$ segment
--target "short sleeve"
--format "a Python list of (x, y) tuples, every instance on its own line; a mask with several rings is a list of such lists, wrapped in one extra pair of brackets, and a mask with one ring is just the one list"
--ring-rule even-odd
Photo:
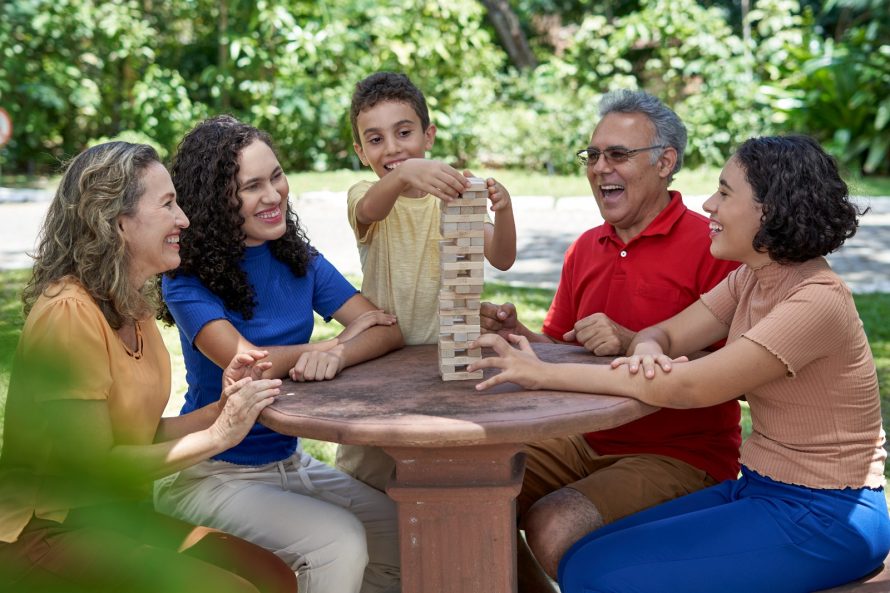
[(379, 221), (372, 222), (368, 227), (363, 235), (359, 235), (359, 225), (356, 215), (356, 209), (359, 202), (366, 194), (373, 184), (371, 181), (361, 181), (350, 187), (347, 193), (347, 211), (348, 221), (354, 233), (356, 240), (360, 243), (366, 243), (370, 240), (377, 228)]
[(573, 328), (576, 320), (577, 313), (575, 309), (573, 293), (574, 281), (573, 277), (574, 261), (574, 254), (577, 244), (577, 240), (567, 251), (565, 255), (560, 280), (553, 300), (545, 318), (542, 329), (543, 333), (557, 340), (562, 340), (564, 334)]
[(315, 278), (313, 290), (313, 309), (327, 321), (330, 321), (332, 315), (359, 291), (330, 263), (319, 253), (313, 258), (312, 265)]
[(196, 277), (189, 275), (178, 275), (174, 278), (164, 276), (162, 280), (162, 292), (164, 300), (179, 328), (188, 339), (194, 349), (196, 337), (207, 323), (219, 319), (228, 319), (223, 301), (204, 286)]
[(108, 398), (113, 383), (109, 355), (109, 341), (111, 329), (96, 306), (78, 299), (61, 297), (32, 313), (35, 317), (29, 319), (22, 337), (24, 348), (22, 361), (27, 367), (25, 374), (30, 376), (35, 401), (46, 401), (68, 399), (103, 400)]
[(804, 285), (783, 299), (761, 320), (741, 335), (759, 344), (780, 358), (788, 368), (789, 374), (793, 376), (808, 364), (831, 353), (833, 349), (838, 347), (838, 337), (845, 334), (851, 322), (849, 311), (850, 303), (848, 297), (838, 285), (812, 283)]
[(737, 268), (731, 272), (720, 282), (713, 288), (701, 296), (701, 301), (720, 322), (729, 328), (731, 324), (739, 303), (739, 283), (742, 279), (743, 268)]

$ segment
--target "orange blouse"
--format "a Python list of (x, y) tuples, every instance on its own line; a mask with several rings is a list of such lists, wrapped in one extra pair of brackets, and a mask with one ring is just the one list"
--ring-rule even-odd
[[(116, 444), (151, 444), (170, 393), (171, 375), (170, 358), (154, 320), (148, 319), (137, 324), (138, 349), (135, 353), (127, 347), (107, 322), (94, 300), (76, 280), (66, 279), (52, 286), (38, 299), (26, 320), (16, 353), (6, 408), (3, 453), (0, 459), (0, 541), (14, 542), (32, 516), (62, 522), (69, 508), (98, 502), (85, 492), (75, 500), (54, 488), (44, 469), (55, 448), (77, 446), (77, 439), (50, 434), (41, 406), (47, 402), (66, 399), (105, 400)], [(91, 429), (87, 426), (72, 427), (85, 433)]]

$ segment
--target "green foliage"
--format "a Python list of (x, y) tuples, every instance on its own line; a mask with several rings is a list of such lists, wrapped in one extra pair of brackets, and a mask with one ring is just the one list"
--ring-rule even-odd
[(738, 3), (732, 0), (673, 2), (666, 0), (522, 0), (512, 4), (540, 64), (536, 69), (518, 71), (511, 68), (478, 0), (350, 0), (325, 4), (306, 0), (194, 0), (97, 2), (93, 0), (20, 0), (0, 4), (0, 103), (14, 118), (14, 138), (0, 154), (4, 171), (47, 173), (92, 142), (114, 137), (142, 138), (171, 155), (182, 135), (203, 117), (226, 111), (272, 133), (288, 171), (358, 169), (347, 114), (354, 83), (377, 70), (405, 71), (425, 93), (438, 134), (432, 155), (460, 166), (520, 167), (552, 173), (575, 172), (572, 152), (584, 144), (596, 122), (596, 103), (603, 92), (620, 88), (643, 88), (662, 98), (680, 114), (690, 131), (687, 163), (720, 166), (738, 143), (751, 135), (797, 130), (817, 136), (853, 171), (870, 174), (890, 174), (890, 11), (882, 0), (756, 0), (744, 24)]
[(799, 50), (799, 61), (802, 65), (797, 72), (788, 72), (784, 85), (788, 98), (779, 108), (785, 107), (786, 127), (816, 136), (849, 170), (866, 174), (890, 174), (890, 44), (887, 37), (880, 36), (881, 27), (876, 21), (868, 25), (849, 29), (840, 41), (812, 39), (806, 49)]

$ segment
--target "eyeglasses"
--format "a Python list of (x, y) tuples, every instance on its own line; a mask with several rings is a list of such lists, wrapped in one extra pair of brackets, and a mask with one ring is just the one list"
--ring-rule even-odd
[(634, 149), (629, 149), (617, 147), (613, 148), (608, 148), (602, 151), (594, 148), (586, 148), (581, 150), (576, 153), (576, 157), (581, 165), (586, 167), (595, 165), (601, 155), (605, 156), (606, 160), (613, 164), (625, 162), (637, 154), (641, 152), (658, 149), (665, 149), (666, 145), (655, 145), (649, 147)]

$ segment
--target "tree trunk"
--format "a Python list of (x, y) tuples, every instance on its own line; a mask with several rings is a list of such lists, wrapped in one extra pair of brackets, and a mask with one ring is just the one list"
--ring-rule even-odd
[(218, 26), (217, 65), (218, 69), (217, 84), (219, 84), (220, 89), (219, 103), (222, 110), (226, 112), (229, 108), (228, 76), (229, 33), (228, 28), (228, 0), (222, 0), (218, 2), (219, 11), (218, 14)]
[(503, 47), (507, 52), (510, 60), (513, 65), (521, 69), (531, 69), (537, 66), (537, 61), (530, 48), (527, 38), (522, 30), (517, 16), (507, 0), (482, 0), (482, 4), (486, 7), (489, 20), (496, 31)]

